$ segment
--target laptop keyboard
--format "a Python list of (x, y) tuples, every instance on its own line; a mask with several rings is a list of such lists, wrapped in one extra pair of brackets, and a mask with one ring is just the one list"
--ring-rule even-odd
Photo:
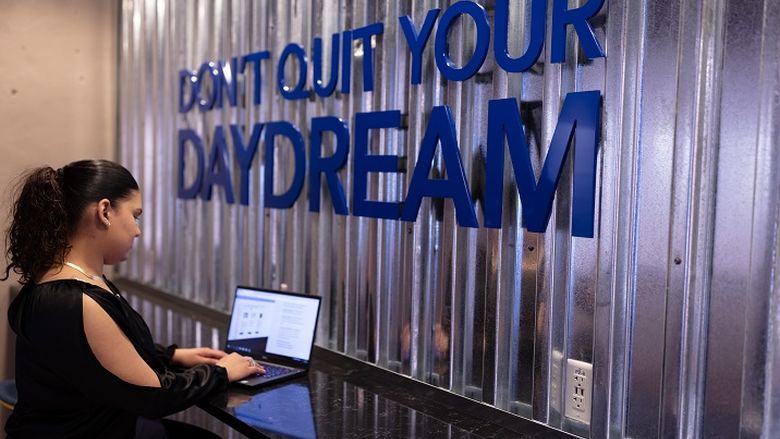
[(265, 374), (260, 375), (266, 378), (271, 378), (275, 377), (296, 371), (290, 368), (284, 367), (275, 366), (265, 363), (261, 363), (265, 370)]

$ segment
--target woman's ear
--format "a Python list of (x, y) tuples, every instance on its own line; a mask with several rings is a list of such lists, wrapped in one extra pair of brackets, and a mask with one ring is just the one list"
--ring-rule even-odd
[(104, 198), (99, 201), (97, 210), (98, 216), (99, 221), (107, 228), (111, 225), (109, 218), (109, 214), (112, 210), (111, 204), (109, 200)]

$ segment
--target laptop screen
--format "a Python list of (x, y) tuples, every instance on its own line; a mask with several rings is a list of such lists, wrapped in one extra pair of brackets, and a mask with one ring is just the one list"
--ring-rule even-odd
[(235, 294), (233, 308), (227, 335), (226, 349), (257, 357), (269, 354), (284, 357), (299, 362), (308, 363), (314, 339), (320, 302), (320, 297), (242, 287), (238, 287)]

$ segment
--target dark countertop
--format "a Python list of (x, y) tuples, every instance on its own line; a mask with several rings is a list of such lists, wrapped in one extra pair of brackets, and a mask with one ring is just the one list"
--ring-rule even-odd
[(573, 436), (460, 396), (396, 374), (322, 348), (315, 347), (308, 376), (260, 389), (246, 389), (232, 387), (199, 403), (200, 407), (247, 436), (262, 438), (312, 437), (327, 438), (462, 438), (572, 438)]

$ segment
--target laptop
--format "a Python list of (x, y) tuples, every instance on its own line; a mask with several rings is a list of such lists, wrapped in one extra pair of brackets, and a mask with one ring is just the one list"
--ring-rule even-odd
[(271, 384), (305, 375), (308, 371), (311, 353), (315, 337), (321, 298), (317, 296), (312, 296), (266, 289), (238, 286), (235, 292), (232, 311), (224, 350), (229, 353), (235, 352), (256, 359), (265, 369), (267, 373), (260, 375), (253, 375), (236, 382), (239, 386), (256, 387)]

